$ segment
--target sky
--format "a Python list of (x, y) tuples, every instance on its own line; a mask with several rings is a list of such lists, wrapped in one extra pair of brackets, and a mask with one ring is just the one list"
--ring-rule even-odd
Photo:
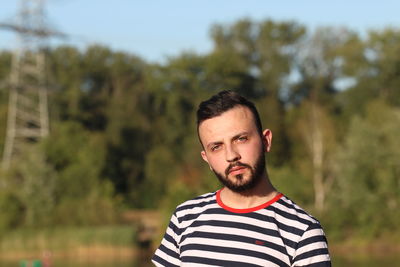
[[(346, 27), (364, 34), (370, 29), (381, 29), (387, 27), (400, 28), (400, 0), (338, 0), (334, 1), (306, 0), (297, 1), (293, 0), (204, 0), (200, 1), (180, 0), (69, 0), (46, 0), (47, 19), (51, 26), (69, 36), (68, 40), (56, 41), (83, 48), (93, 44), (99, 44), (107, 46), (116, 51), (122, 51), (134, 54), (150, 62), (162, 62), (171, 57), (177, 56), (184, 51), (189, 51), (201, 54), (209, 52), (212, 48), (212, 41), (209, 35), (211, 26), (215, 24), (229, 25), (243, 18), (248, 18), (258, 23), (269, 18), (275, 21), (295, 21), (304, 25), (311, 30), (320, 27), (331, 26)], [(15, 20), (20, 0), (2, 0), (0, 6), (0, 22), (11, 22)], [(0, 49), (13, 49), (16, 45), (16, 37), (14, 33), (0, 29)]]

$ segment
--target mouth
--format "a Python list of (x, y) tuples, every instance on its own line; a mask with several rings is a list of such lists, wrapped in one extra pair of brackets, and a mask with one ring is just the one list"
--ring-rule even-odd
[(228, 173), (234, 175), (242, 174), (245, 171), (246, 167), (242, 166), (236, 166), (238, 167), (234, 167), (229, 170)]
[(249, 165), (239, 162), (238, 162), (231, 164), (225, 171), (225, 175), (227, 176), (232, 174), (232, 175), (236, 176), (237, 175), (243, 174), (246, 170), (247, 169), (251, 170), (251, 168)]

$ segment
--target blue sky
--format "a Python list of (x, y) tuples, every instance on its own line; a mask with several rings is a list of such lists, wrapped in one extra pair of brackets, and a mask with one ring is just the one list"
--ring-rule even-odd
[[(67, 43), (75, 46), (82, 47), (95, 43), (103, 44), (117, 50), (121, 50), (135, 54), (146, 60), (162, 62), (169, 56), (175, 56), (184, 51), (193, 51), (199, 53), (207, 53), (213, 47), (209, 34), (210, 27), (216, 23), (230, 24), (241, 18), (247, 17), (255, 21), (270, 19), (278, 21), (287, 20), (293, 20), (305, 25), (312, 29), (321, 26), (345, 26), (356, 31), (365, 32), (369, 29), (380, 29), (388, 26), (400, 28), (400, 1), (390, 0), (371, 1), (367, 0), (343, 0), (329, 1), (307, 0), (298, 1), (292, 0), (204, 0), (200, 1), (180, 0), (112, 0), (48, 0), (46, 6), (47, 14), (52, 25), (60, 31), (70, 35)], [(19, 0), (2, 1), (0, 8), (0, 22), (8, 22), (15, 18)], [(15, 47), (15, 34), (0, 30), (0, 49)]]

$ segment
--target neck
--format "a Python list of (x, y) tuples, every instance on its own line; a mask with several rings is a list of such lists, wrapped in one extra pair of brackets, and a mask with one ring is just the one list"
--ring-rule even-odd
[(224, 204), (230, 207), (238, 209), (245, 209), (255, 207), (264, 203), (274, 198), (277, 194), (276, 190), (271, 183), (266, 172), (265, 174), (259, 183), (254, 188), (247, 190), (243, 192), (236, 192), (229, 189), (225, 187), (221, 192), (221, 199)]

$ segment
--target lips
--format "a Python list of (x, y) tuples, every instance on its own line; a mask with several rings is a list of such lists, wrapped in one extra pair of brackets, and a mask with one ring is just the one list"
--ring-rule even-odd
[(231, 174), (231, 173), (235, 174), (240, 173), (247, 167), (240, 166), (236, 166), (238, 167), (234, 167), (230, 169), (228, 173)]
[(228, 176), (228, 175), (233, 173), (233, 175), (235, 175), (243, 173), (246, 168), (250, 169), (251, 171), (251, 166), (247, 164), (239, 162), (237, 162), (228, 166), (226, 170), (225, 171), (225, 175)]

